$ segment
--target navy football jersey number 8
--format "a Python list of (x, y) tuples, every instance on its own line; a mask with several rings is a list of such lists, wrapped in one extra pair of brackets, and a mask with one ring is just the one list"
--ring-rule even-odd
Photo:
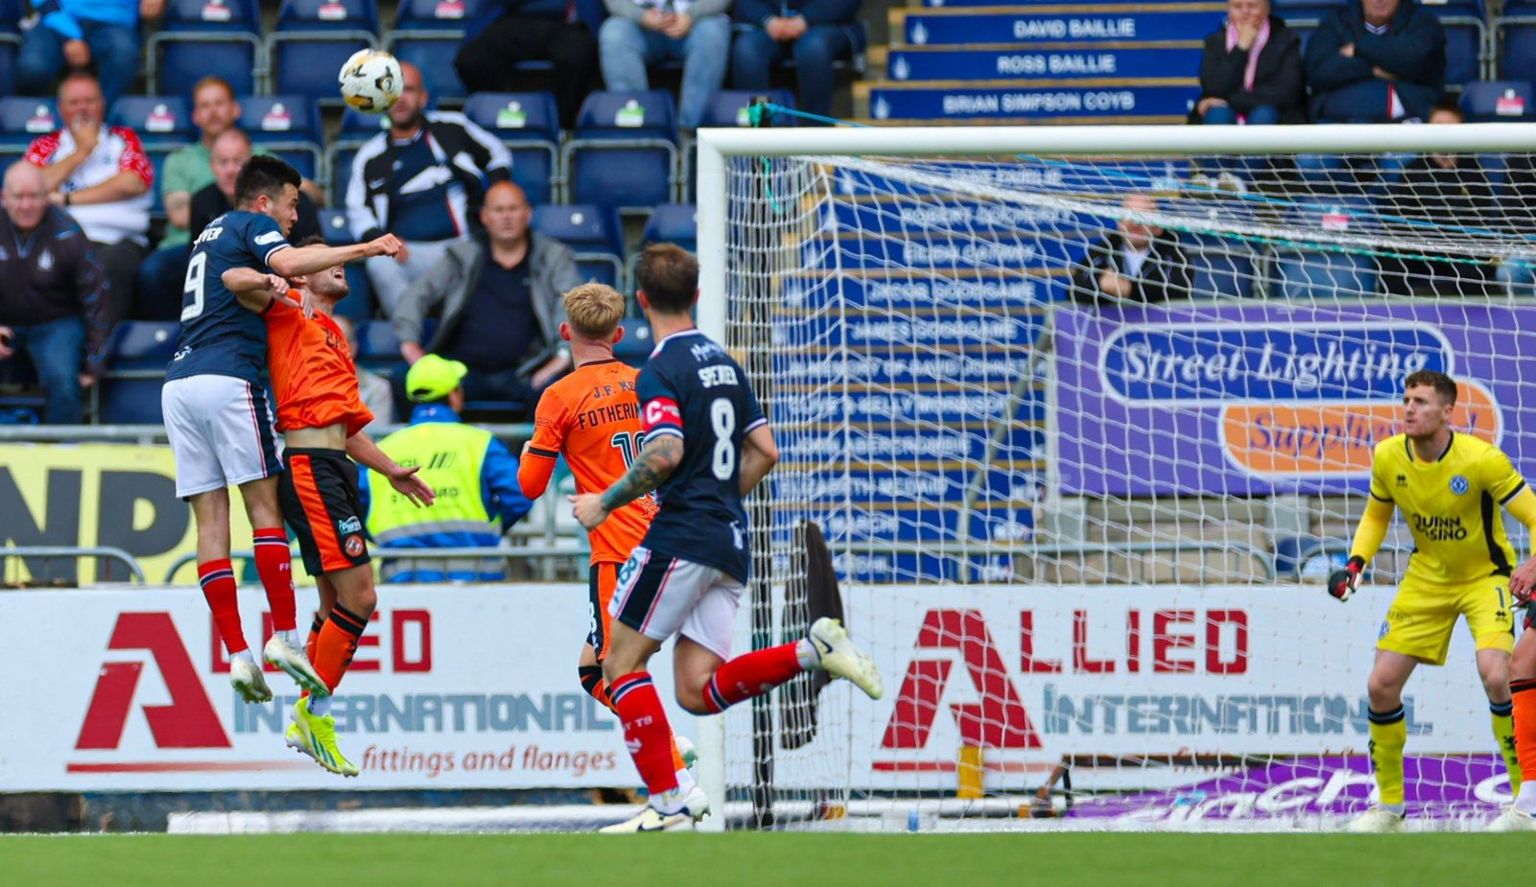
[(263, 318), (241, 306), (234, 294), (223, 285), (222, 273), (239, 266), (269, 273), (269, 256), (289, 245), (275, 220), (263, 214), (234, 210), (212, 221), (195, 239), (184, 280), (179, 346), (167, 369), (166, 379), (206, 374), (226, 375), (259, 384), (266, 359), (266, 333)]
[(654, 551), (723, 570), (745, 582), (748, 568), (747, 531), (748, 521), (739, 490), (740, 452), (745, 435), (766, 421), (744, 371), (721, 347), (697, 331), (691, 330), (665, 338), (641, 371), (636, 384), (648, 440), (657, 435), (674, 435), (683, 438), (683, 459), (657, 491), (660, 508), (644, 543)]

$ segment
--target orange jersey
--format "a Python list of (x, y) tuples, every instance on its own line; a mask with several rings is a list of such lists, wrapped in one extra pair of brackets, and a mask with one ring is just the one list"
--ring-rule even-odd
[[(639, 371), (615, 359), (585, 363), (544, 391), (536, 408), (534, 435), (519, 470), (519, 481), (527, 498), (536, 499), (546, 488), (556, 458), (563, 454), (572, 471), (579, 493), (601, 493), (625, 474), (639, 450), (642, 432), (635, 382)], [(654, 497), (649, 494), (618, 509), (589, 534), (592, 564), (624, 562), (640, 543), (657, 509)]]
[(279, 431), (323, 427), (344, 422), (349, 437), (373, 420), (372, 413), (361, 400), (356, 370), (344, 335), (331, 317), (318, 313), (307, 320), (300, 309), (283, 300), (275, 300), (263, 315), (268, 332), (268, 366), (277, 403), (277, 423)]

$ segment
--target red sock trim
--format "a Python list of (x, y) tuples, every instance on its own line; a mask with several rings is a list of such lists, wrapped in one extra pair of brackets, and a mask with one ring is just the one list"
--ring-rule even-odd
[(790, 643), (748, 653), (722, 664), (705, 687), (704, 700), (711, 713), (718, 713), (735, 704), (766, 692), (792, 678), (804, 670), (798, 660), (797, 643)]
[(230, 560), (226, 558), (198, 564), (199, 582), (208, 605), (214, 626), (230, 656), (249, 649), (244, 637), (238, 607), (237, 585)]

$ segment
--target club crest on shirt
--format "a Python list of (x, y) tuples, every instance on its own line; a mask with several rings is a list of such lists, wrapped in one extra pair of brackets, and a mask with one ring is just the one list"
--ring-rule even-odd
[(1449, 489), (1455, 494), (1459, 496), (1468, 492), (1470, 484), (1467, 478), (1461, 475), (1454, 475), (1450, 480), (1449, 485)]
[(45, 249), (40, 255), (37, 263), (39, 270), (48, 271), (53, 267), (54, 261), (50, 251)]

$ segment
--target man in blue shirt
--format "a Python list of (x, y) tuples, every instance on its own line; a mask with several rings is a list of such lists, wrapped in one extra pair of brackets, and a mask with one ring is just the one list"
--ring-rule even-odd
[(95, 69), (108, 107), (132, 86), (138, 70), (140, 18), (157, 19), (163, 11), (164, 0), (33, 0), (32, 5), (41, 18), (27, 34), (17, 61), (17, 90), (22, 95), (51, 95), (56, 79), (63, 69)]
[(738, 25), (747, 26), (739, 33), (732, 50), (732, 82), (737, 90), (765, 90), (769, 88), (771, 69), (790, 57), (794, 60), (797, 79), (797, 102), (801, 110), (820, 115), (829, 115), (834, 86), (833, 62), (864, 50), (865, 33), (857, 27), (860, 0), (737, 0), (733, 12)]
[[(378, 441), (379, 448), (402, 465), (420, 467), (420, 477), (438, 492), (433, 505), (419, 509), (390, 488), (372, 469), (362, 473), (360, 490), (368, 534), (382, 549), (495, 547), (504, 532), (529, 512), (533, 504), (523, 495), (518, 479), (518, 463), (503, 443), (487, 431), (462, 422), (458, 416), (465, 400), (461, 382), (468, 369), (463, 363), (428, 354), (416, 362), (407, 373), (407, 394), (416, 404), (407, 427)], [(504, 559), (420, 560), (382, 559), (381, 571), (385, 582), (498, 581), (506, 579)], [(377, 499), (370, 496), (373, 490), (383, 491)]]
[(604, 15), (601, 0), (486, 0), (480, 4), (479, 14), (466, 25), (467, 37), (455, 57), (456, 72), (468, 92), (511, 92), (529, 89), (527, 74), (518, 70), (515, 63), (528, 60), (547, 60), (552, 63), (554, 90), (561, 128), (574, 128), (580, 105), (590, 90), (598, 70), (599, 50), (595, 35)]

